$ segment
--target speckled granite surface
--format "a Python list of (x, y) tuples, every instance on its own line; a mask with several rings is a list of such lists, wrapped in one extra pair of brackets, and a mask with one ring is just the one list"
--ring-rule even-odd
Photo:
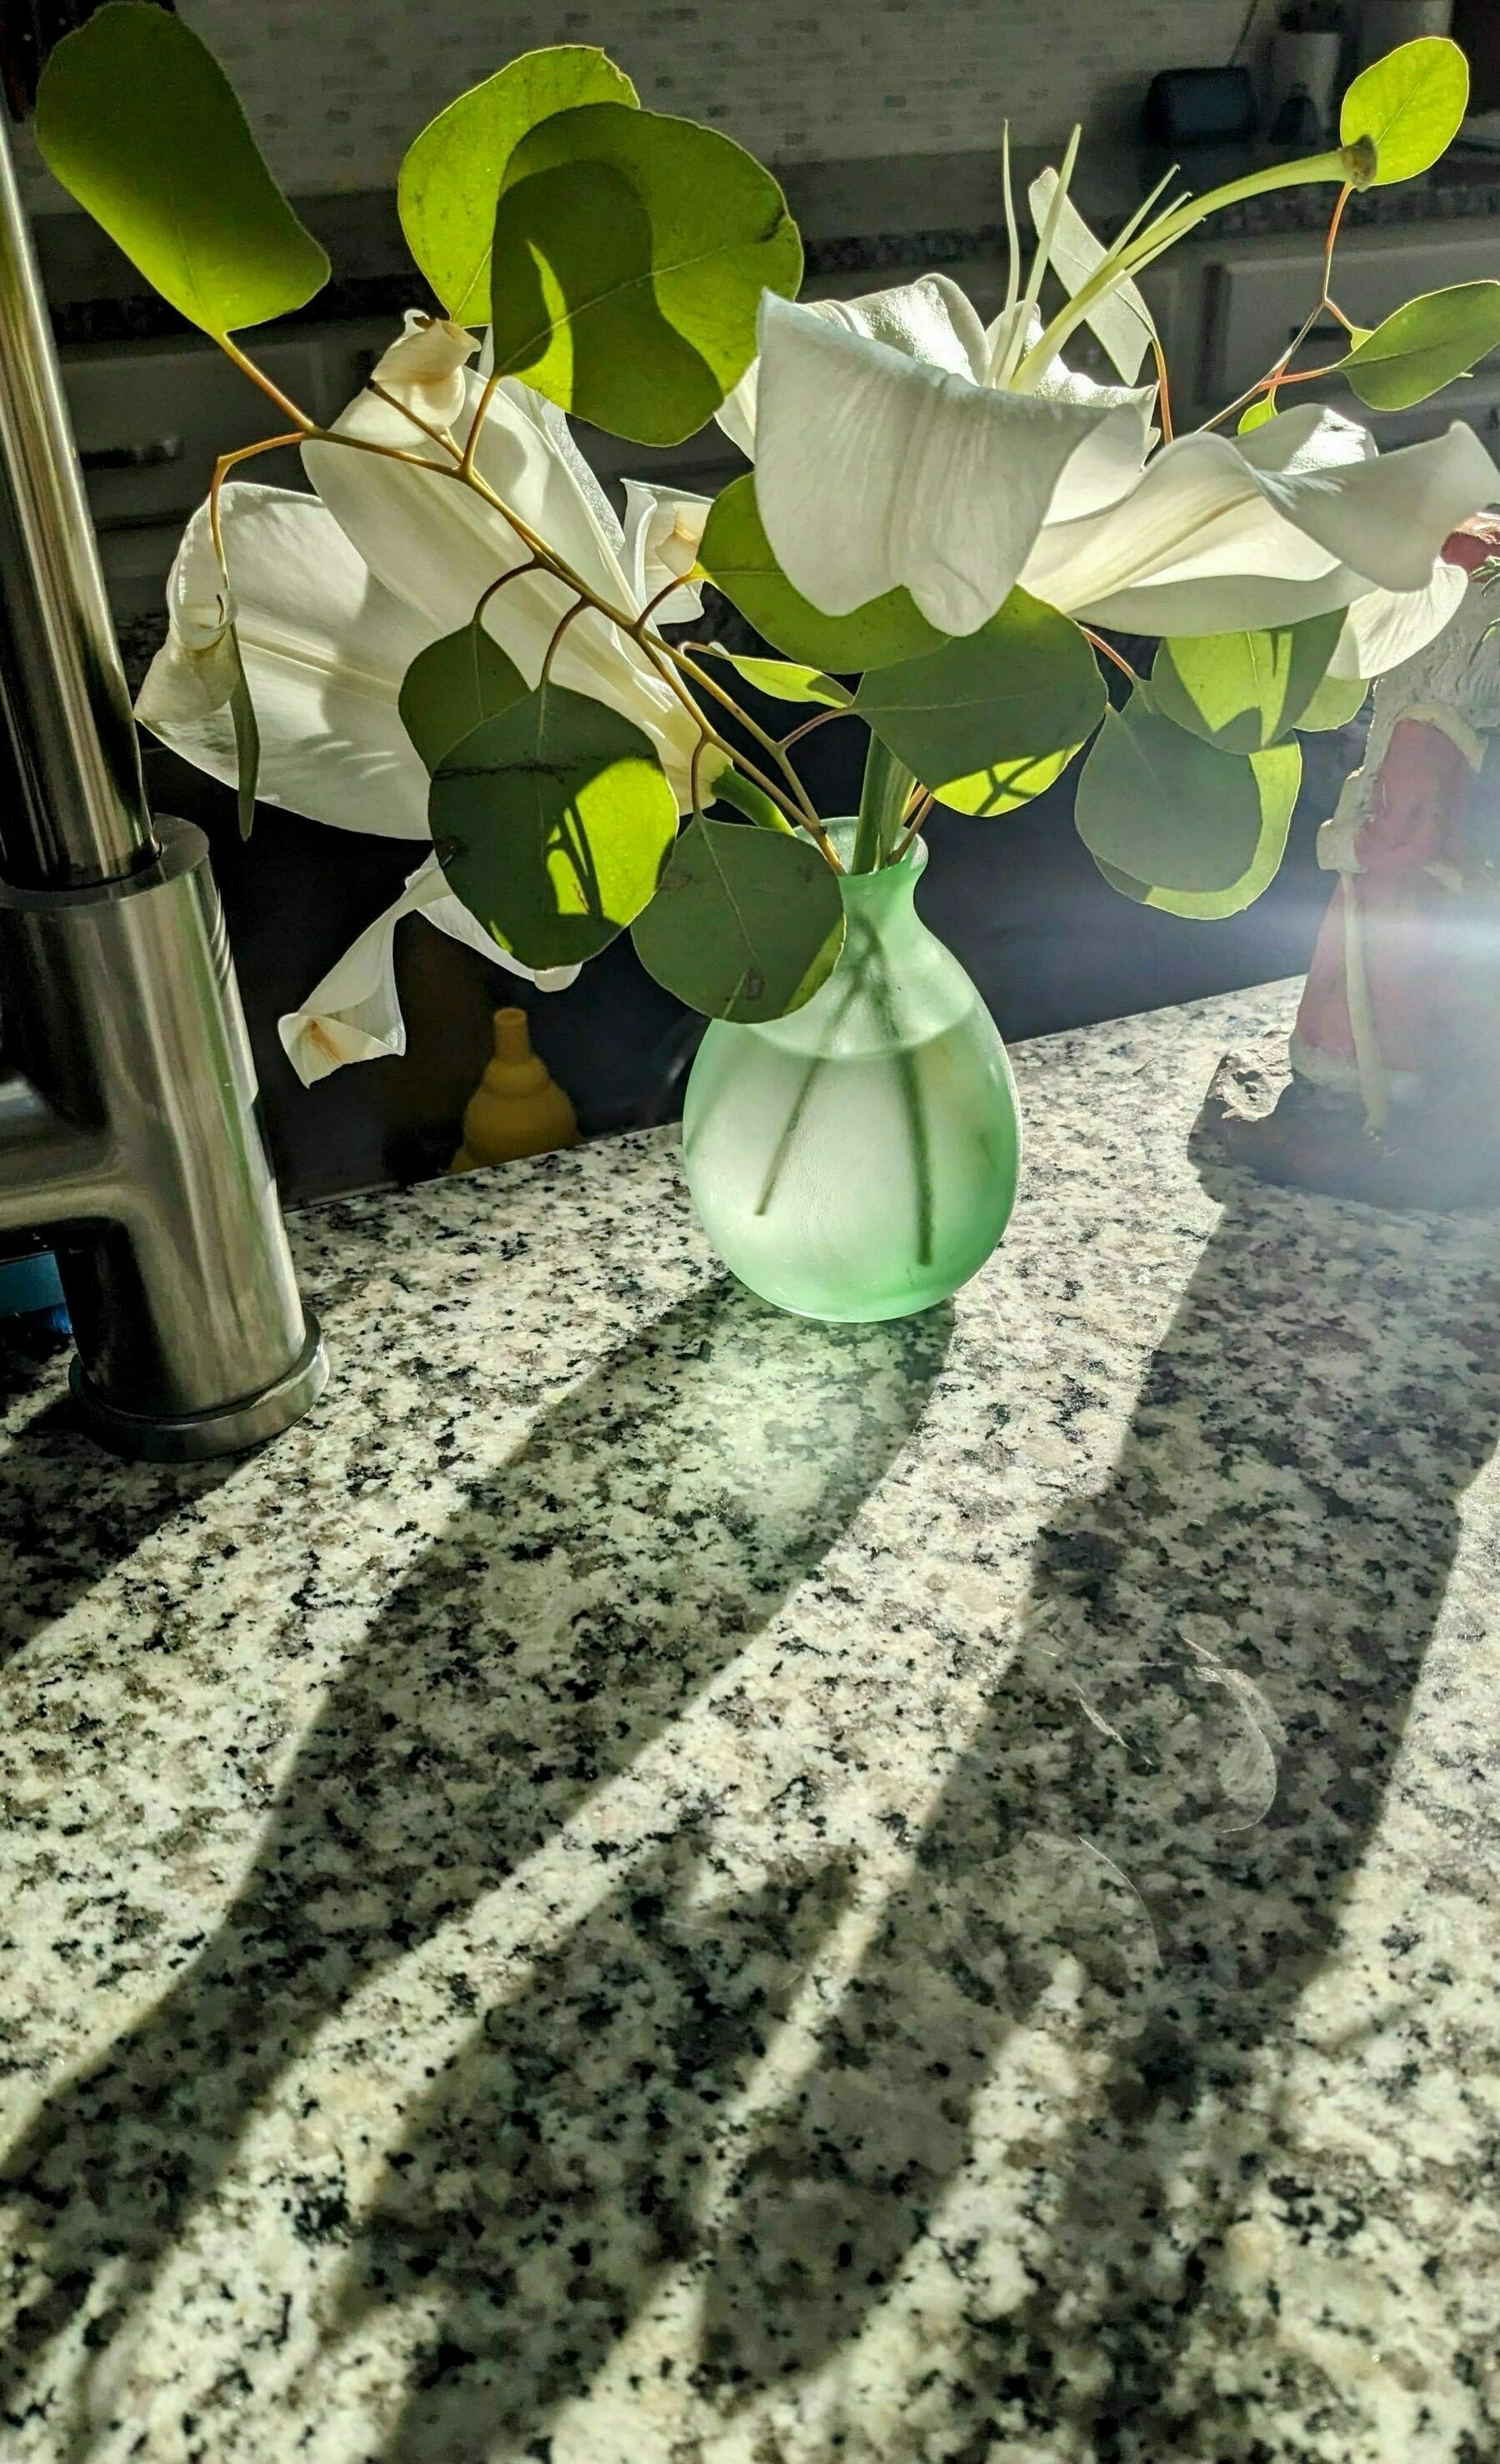
[(1500, 2450), (1500, 1964), (1496, 1223), (1377, 1219), (1194, 1166), (1188, 1134), (1220, 1051), (1288, 1013), (1285, 992), (1243, 996), (1024, 1049), (1030, 1178), (1004, 1251), (949, 1312), (901, 1328), (829, 1331), (775, 1317), (717, 1278), (688, 1213), (667, 1133), (300, 1221), (297, 1242), (336, 1357), (337, 1384), (313, 1419), (256, 1460), (184, 1475), (111, 1466), (67, 1429), (56, 1370), (11, 1369), (0, 1446), (3, 2088), (0, 2452), (10, 2464), (1487, 2464)]

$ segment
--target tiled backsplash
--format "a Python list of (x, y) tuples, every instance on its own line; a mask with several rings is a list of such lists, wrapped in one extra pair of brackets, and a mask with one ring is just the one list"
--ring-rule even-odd
[[(388, 186), (408, 143), (435, 110), (518, 52), (559, 39), (603, 44), (635, 79), (645, 104), (719, 124), (768, 160), (958, 151), (995, 145), (1004, 116), (1026, 143), (1050, 142), (1077, 117), (1097, 136), (1116, 134), (1132, 121), (1149, 75), (1164, 66), (1224, 61), (1234, 46), (1246, 0), (697, 0), (697, 5), (661, 5), (661, 0), (538, 0), (515, 11), (474, 0), (179, 0), (181, 13), (212, 44), (236, 84), (256, 132), (283, 186), (299, 194)], [(63, 202), (28, 151), (24, 170), (31, 204), (41, 209)]]

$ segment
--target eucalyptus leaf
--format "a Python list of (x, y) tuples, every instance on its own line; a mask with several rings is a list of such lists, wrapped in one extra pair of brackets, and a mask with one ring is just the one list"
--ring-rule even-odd
[(1098, 724), (1108, 700), (1092, 652), (1077, 626), (1017, 586), (993, 617), (974, 633), (949, 641), (933, 654), (864, 676), (853, 708), (906, 767), (942, 801), (969, 813), (1009, 811), (1052, 781)]
[(399, 714), (407, 733), (429, 773), (435, 773), (449, 750), (488, 718), (497, 715), (525, 697), (529, 690), (522, 673), (480, 624), (471, 623), (454, 633), (438, 639), (421, 651), (406, 671), (399, 697)]
[(1437, 163), (1458, 134), (1467, 107), (1469, 81), (1467, 62), (1459, 45), (1443, 36), (1424, 36), (1402, 45), (1372, 64), (1354, 79), (1342, 100), (1339, 123), (1340, 143), (1347, 152), (1364, 143), (1375, 145), (1376, 161), (1373, 175), (1364, 185), (1382, 187), (1416, 176)]
[(1246, 407), (1237, 424), (1237, 433), (1249, 433), (1270, 422), (1279, 413), (1274, 390), (1259, 397)]
[(1095, 860), (1164, 892), (1200, 894), (1227, 892), (1244, 879), (1255, 863), (1263, 832), (1262, 796), (1249, 759), (1217, 751), (1154, 709), (1136, 692), (1122, 710), (1108, 712), (1079, 778), (1075, 805), (1075, 827)]
[(260, 760), (259, 729), (236, 628), (232, 622), (227, 637), (234, 678), (229, 701), (236, 749), (236, 792), (240, 841), (248, 842), (253, 833)]
[(752, 473), (733, 481), (716, 499), (699, 547), (698, 563), (760, 633), (789, 659), (836, 674), (865, 671), (934, 652), (949, 639), (923, 619), (905, 588), (894, 589), (842, 617), (828, 617), (794, 589), (782, 570), (769, 544), (758, 510)]
[(690, 1006), (713, 1018), (753, 1024), (786, 1015), (807, 1001), (830, 974), (844, 942), (844, 912), (836, 875), (809, 841), (697, 816), (673, 848), (655, 896), (632, 927), (632, 942), (647, 972)]
[(36, 136), (47, 166), (162, 296), (188, 320), (216, 338), (289, 313), (308, 301), (329, 278), (329, 260), (281, 194), (257, 149), (235, 94), (212, 54), (186, 24), (146, 0), (113, 0), (55, 48), (39, 81)]
[(548, 683), (451, 746), (432, 778), (429, 814), (439, 861), (455, 894), (501, 946), (535, 969), (581, 963), (607, 945), (650, 901), (676, 830), (676, 803), (650, 739), (633, 723), (595, 699)]
[(1152, 673), (1152, 693), (1157, 708), (1176, 724), (1220, 751), (1247, 757), (1281, 740), (1295, 728), (1323, 682), (1344, 627), (1345, 611), (1341, 609), (1287, 627), (1163, 640), (1158, 650)]
[(1325, 677), (1296, 721), (1296, 729), (1299, 734), (1334, 731), (1349, 723), (1362, 709), (1371, 690), (1369, 678), (1346, 678), (1330, 674)]
[(733, 653), (717, 645), (704, 646), (714, 656), (730, 666), (744, 680), (772, 698), (789, 702), (820, 704), (838, 709), (850, 708), (853, 697), (842, 683), (811, 667), (790, 661)]
[(1193, 920), (1220, 920), (1244, 910), (1270, 885), (1283, 858), (1301, 779), (1302, 759), (1300, 748), (1293, 743), (1253, 755), (1246, 765), (1253, 777), (1260, 803), (1260, 828), (1250, 859), (1237, 880), (1218, 891), (1195, 892), (1158, 888), (1094, 856), (1099, 869), (1114, 887), (1139, 903)]
[(802, 243), (777, 182), (728, 137), (692, 122), (603, 101), (544, 120), (518, 144), (505, 168), (494, 227), (492, 289), (495, 367), (519, 377), (565, 410), (633, 442), (659, 446), (679, 443), (710, 419), (756, 356), (759, 301), (763, 289), (794, 297), (802, 277)]
[(457, 98), (420, 133), (402, 163), (397, 208), (413, 257), (452, 320), (474, 323), (489, 319), (491, 253), (498, 190), (514, 149), (532, 128), (559, 112), (604, 101), (635, 108), (638, 99), (629, 78), (595, 46), (561, 45), (523, 54), (487, 80)]
[(1401, 409), (1419, 404), (1468, 372), (1500, 343), (1500, 280), (1480, 279), (1414, 297), (1364, 337), (1337, 366), (1360, 400), (1374, 409)]

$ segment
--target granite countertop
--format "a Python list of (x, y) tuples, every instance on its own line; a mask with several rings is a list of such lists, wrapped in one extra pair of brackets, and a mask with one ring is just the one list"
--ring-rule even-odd
[(1025, 1198), (1003, 1253), (951, 1309), (902, 1326), (833, 1331), (769, 1313), (717, 1271), (688, 1210), (671, 1132), (301, 1217), (295, 1238), (337, 1369), (316, 1414), (259, 1457), (186, 1473), (116, 1466), (69, 1429), (59, 1363), (10, 1362), (0, 1423), (2, 2141), (0, 2445), (9, 2464), (1483, 2464), (1500, 2446), (1500, 1792), (1495, 1221), (1382, 1217), (1258, 1186), (1193, 1154), (1194, 1119), (1221, 1052), (1290, 1015), (1284, 987), (1048, 1040), (1017, 1056), (1031, 1144)]
[[(904, 271), (1004, 257), (1005, 246), (999, 147), (993, 151), (826, 162), (801, 161), (776, 166), (805, 238), (808, 277), (862, 272)], [(77, 212), (39, 215), (34, 226), (40, 264), (58, 342), (78, 347), (191, 333), (88, 218)], [(398, 317), (409, 306), (437, 307), (412, 268), (390, 191), (357, 191), (298, 199), (297, 209), (329, 253), (334, 278), (306, 310), (276, 330), (341, 319)], [(1500, 154), (1456, 151), (1422, 178), (1351, 199), (1344, 228), (1402, 227), (1500, 215)], [(1134, 143), (1105, 141), (1086, 147), (1071, 193), (1098, 233), (1111, 238), (1171, 166), (1169, 158)], [(1326, 230), (1330, 197), (1326, 189), (1289, 189), (1224, 210), (1211, 225), (1218, 238)], [(1268, 149), (1242, 146), (1191, 148), (1181, 159), (1180, 189), (1202, 193), (1274, 158)], [(1017, 148), (1014, 165), (1018, 196), (1058, 148)]]

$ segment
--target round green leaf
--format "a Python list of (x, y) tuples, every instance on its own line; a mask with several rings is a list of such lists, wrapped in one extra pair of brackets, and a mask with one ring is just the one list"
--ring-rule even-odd
[(496, 716), (525, 697), (529, 690), (520, 671), (480, 625), (472, 624), (432, 643), (408, 668), (397, 705), (404, 727), (429, 773), (435, 773), (448, 752), (487, 718)]
[(1012, 809), (1055, 779), (1099, 722), (1108, 700), (1092, 652), (1077, 626), (1017, 586), (989, 621), (971, 635), (950, 640), (933, 653), (864, 676), (853, 708), (915, 777), (961, 811), (993, 813)]
[(309, 300), (329, 278), (329, 260), (282, 196), (258, 151), (233, 90), (213, 55), (186, 24), (146, 0), (114, 0), (55, 47), (42, 75), (38, 94), (35, 133), (46, 165), (155, 288), (184, 317), (216, 338), (291, 312)]
[(1343, 609), (1281, 628), (1162, 640), (1152, 671), (1152, 695), (1157, 708), (1178, 725), (1222, 752), (1248, 756), (1290, 735), (1321, 685), (1344, 627)]
[(1369, 334), (1336, 365), (1359, 399), (1374, 409), (1401, 409), (1419, 404), (1467, 373), (1500, 343), (1500, 281), (1481, 278), (1410, 299)]
[(608, 944), (651, 899), (676, 829), (676, 804), (650, 739), (632, 722), (592, 698), (548, 683), (476, 728), (449, 750), (432, 779), (429, 814), (439, 859), (453, 892), (501, 946), (536, 969), (582, 962)]
[(1458, 134), (1467, 107), (1469, 81), (1467, 60), (1459, 46), (1445, 37), (1428, 36), (1403, 44), (1357, 76), (1343, 98), (1339, 125), (1340, 143), (1347, 151), (1366, 143), (1376, 147), (1374, 175), (1359, 185), (1385, 186), (1418, 175), (1439, 160)]
[(1227, 891), (1243, 879), (1255, 861), (1263, 828), (1262, 797), (1250, 760), (1216, 751), (1154, 710), (1136, 693), (1122, 711), (1109, 711), (1079, 778), (1075, 807), (1075, 826), (1093, 858), (1160, 891), (1200, 894)]
[(852, 705), (852, 695), (839, 681), (808, 666), (785, 660), (733, 653), (716, 644), (699, 649), (732, 667), (741, 678), (771, 697), (788, 702), (820, 704), (845, 710)]
[(948, 639), (924, 620), (905, 588), (893, 589), (844, 617), (828, 617), (792, 587), (777, 561), (759, 516), (752, 473), (733, 481), (715, 501), (699, 550), (698, 562), (752, 626), (788, 658), (835, 674), (862, 671), (934, 652)]
[(411, 253), (452, 319), (474, 324), (489, 319), (490, 267), (496, 200), (510, 156), (532, 128), (557, 113), (602, 101), (633, 108), (638, 100), (631, 81), (597, 47), (562, 45), (524, 54), (486, 81), (457, 98), (422, 131), (405, 157), (398, 180), (398, 209)]
[(655, 896), (632, 926), (632, 940), (642, 963), (653, 978), (692, 1007), (711, 1017), (753, 1024), (786, 1015), (805, 1003), (828, 977), (844, 941), (844, 913), (836, 875), (809, 841), (698, 816), (677, 839)]
[(514, 150), (505, 171), (494, 226), (492, 298), (496, 369), (518, 376), (569, 412), (636, 443), (676, 444), (707, 423), (756, 356), (758, 305), (763, 289), (794, 297), (802, 276), (802, 243), (777, 182), (729, 138), (692, 122), (604, 102), (558, 114), (534, 128)]
[(1297, 733), (1330, 732), (1348, 724), (1362, 708), (1371, 689), (1369, 678), (1349, 679), (1327, 674), (1296, 721)]
[(1100, 871), (1112, 885), (1136, 901), (1193, 920), (1220, 920), (1244, 910), (1268, 887), (1282, 861), (1301, 779), (1302, 759), (1300, 748), (1293, 743), (1256, 754), (1248, 761), (1260, 801), (1260, 831), (1250, 860), (1238, 879), (1222, 891), (1197, 893), (1158, 888), (1094, 856)]

